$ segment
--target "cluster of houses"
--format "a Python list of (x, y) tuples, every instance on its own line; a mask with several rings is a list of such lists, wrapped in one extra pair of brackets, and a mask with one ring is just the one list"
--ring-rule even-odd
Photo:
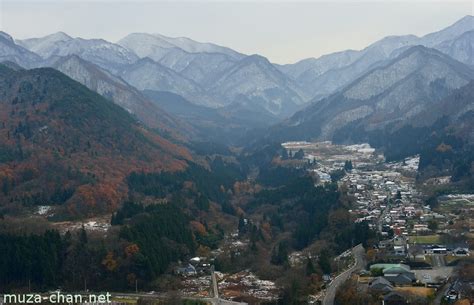
[[(402, 264), (374, 264), (370, 266), (371, 272), (379, 272), (383, 274), (382, 276), (376, 277), (374, 281), (379, 279), (379, 281), (384, 281), (396, 286), (410, 286), (416, 282), (416, 277), (414, 273), (408, 265)], [(372, 285), (369, 285), (371, 289), (372, 289)], [(385, 289), (389, 289), (388, 285)]]
[[(421, 193), (416, 189), (414, 177), (406, 177), (416, 172), (417, 158), (407, 158), (406, 163), (400, 162), (387, 165), (378, 163), (371, 164), (367, 162), (359, 163), (353, 160), (354, 169), (346, 174), (340, 181), (347, 186), (349, 194), (353, 196), (356, 202), (351, 212), (356, 218), (356, 222), (367, 222), (371, 228), (378, 231), (383, 236), (390, 237), (400, 235), (429, 235), (445, 229), (449, 221), (446, 216), (434, 211), (424, 203)], [(395, 245), (394, 251), (398, 255), (406, 255), (401, 245)]]
[[(408, 221), (430, 213), (429, 207), (424, 207), (420, 199), (420, 194), (415, 188), (413, 179), (409, 179), (404, 177), (398, 172), (390, 170), (374, 170), (368, 169), (362, 170), (357, 168), (344, 177), (342, 181), (348, 186), (349, 192), (356, 200), (356, 204), (351, 212), (357, 217), (357, 221), (361, 222), (363, 221), (368, 222), (371, 227), (378, 230), (381, 234), (387, 236), (391, 230), (396, 234), (403, 234), (408, 235), (414, 227), (407, 227)], [(416, 228), (421, 231), (428, 228), (426, 223), (420, 222)]]
[(180, 264), (174, 269), (174, 273), (181, 276), (186, 277), (194, 276), (198, 275), (209, 274), (211, 269), (211, 265), (207, 260), (207, 258), (197, 257), (192, 257), (188, 262), (184, 264)]
[[(350, 211), (357, 221), (368, 223), (370, 227), (378, 232), (382, 239), (375, 248), (375, 261), (393, 262), (397, 264), (374, 264), (370, 268), (374, 277), (369, 284), (369, 290), (383, 295), (383, 305), (408, 304), (406, 298), (397, 287), (415, 286), (439, 287), (452, 271), (452, 267), (445, 266), (448, 259), (453, 260), (452, 256), (457, 257), (470, 256), (470, 251), (465, 244), (438, 244), (440, 238), (435, 235), (452, 233), (452, 224), (458, 219), (451, 213), (441, 209), (442, 214), (433, 210), (426, 203), (423, 195), (417, 188), (415, 183), (419, 162), (419, 156), (410, 157), (400, 162), (386, 163), (383, 156), (367, 145), (340, 146), (327, 142), (314, 143), (304, 142), (283, 143), (287, 149), (295, 150), (302, 149), (305, 153), (304, 158), (310, 161), (312, 173), (318, 177), (317, 182), (323, 184), (331, 181), (331, 173), (344, 168), (347, 173), (338, 181), (356, 201)], [(459, 291), (454, 283), (447, 294), (447, 299), (452, 300), (459, 297)], [(422, 268), (432, 268), (429, 272)], [(457, 200), (467, 200), (463, 197)], [(431, 244), (426, 242), (433, 239)], [(350, 161), (350, 168), (346, 165)], [(451, 292), (452, 297), (448, 297)]]
[(390, 305), (408, 304), (405, 296), (396, 291), (395, 287), (404, 286), (412, 286), (416, 281), (416, 277), (408, 265), (400, 264), (375, 264), (370, 266), (371, 272), (380, 275), (370, 280), (368, 287), (369, 292), (379, 295), (383, 295), (383, 304)]
[(383, 249), (387, 252), (394, 256), (400, 256), (400, 258), (406, 257), (413, 260), (421, 259), (425, 259), (424, 255), (451, 255), (460, 257), (469, 256), (470, 254), (469, 248), (464, 245), (453, 245), (449, 246), (438, 244), (409, 244), (409, 238), (405, 235), (395, 235), (393, 238), (382, 240), (378, 243), (378, 248)]

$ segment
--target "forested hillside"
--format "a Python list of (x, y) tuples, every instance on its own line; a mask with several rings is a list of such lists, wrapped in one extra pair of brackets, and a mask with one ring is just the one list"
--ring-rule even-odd
[(64, 213), (70, 215), (83, 216), (114, 211), (126, 195), (128, 189), (123, 179), (134, 170), (150, 171), (183, 170), (191, 157), (187, 150), (172, 143), (147, 130), (123, 109), (55, 70), (51, 69), (41, 69), (16, 71), (0, 65), (0, 135), (1, 139), (0, 158), (1, 162), (0, 166), (2, 189), (0, 196), (1, 208), (4, 214), (19, 211), (19, 207), (47, 204), (65, 205)]

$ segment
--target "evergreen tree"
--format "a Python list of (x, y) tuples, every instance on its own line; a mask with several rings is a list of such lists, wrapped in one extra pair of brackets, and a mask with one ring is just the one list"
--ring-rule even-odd
[(244, 235), (247, 231), (246, 227), (246, 223), (244, 217), (241, 215), (239, 219), (238, 228), (239, 235)]
[(283, 265), (287, 263), (288, 261), (288, 246), (286, 241), (280, 241), (277, 246), (273, 249), (273, 251), (271, 259), (271, 263), (272, 263), (276, 265)]
[(320, 254), (318, 262), (319, 266), (324, 274), (330, 274), (331, 272), (331, 268), (330, 257), (328, 251), (325, 249), (323, 249)]
[(316, 271), (315, 267), (311, 259), (308, 256), (307, 260), (306, 269), (306, 275), (308, 275), (308, 276), (315, 273)]
[(401, 200), (402, 198), (401, 192), (399, 189), (396, 194), (395, 199), (397, 199)]
[(87, 232), (86, 231), (84, 226), (83, 224), (79, 233), (79, 240), (82, 245), (83, 245), (87, 244), (88, 240)]
[(210, 203), (208, 198), (201, 194), (196, 198), (195, 203), (195, 204), (200, 210), (207, 211), (209, 210)]
[(294, 155), (294, 159), (302, 160), (304, 157), (304, 151), (301, 149), (299, 149)]
[(352, 161), (350, 160), (346, 160), (344, 166), (344, 170), (350, 172), (353, 168)]

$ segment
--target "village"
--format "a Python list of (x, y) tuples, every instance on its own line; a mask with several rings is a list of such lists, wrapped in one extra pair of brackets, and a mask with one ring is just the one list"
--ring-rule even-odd
[[(474, 287), (472, 282), (465, 283), (458, 279), (452, 280), (456, 264), (460, 259), (472, 256), (467, 240), (473, 236), (474, 220), (474, 196), (465, 194), (443, 196), (439, 198), (439, 203), (435, 209), (426, 203), (424, 194), (417, 188), (416, 179), (419, 160), (419, 156), (414, 156), (399, 162), (386, 163), (383, 156), (367, 144), (345, 146), (341, 145), (334, 145), (330, 142), (311, 143), (307, 142), (291, 142), (282, 144), (290, 151), (303, 150), (305, 159), (312, 163), (311, 169), (318, 177), (317, 181), (322, 184), (335, 180), (335, 173), (339, 175), (338, 184), (353, 197), (355, 204), (350, 211), (356, 222), (367, 222), (371, 228), (378, 233), (379, 243), (366, 251), (367, 270), (362, 270), (357, 277), (360, 289), (383, 295), (385, 304), (407, 304), (407, 293), (429, 298), (437, 297), (452, 304), (468, 291), (472, 291)], [(433, 181), (438, 184), (449, 181), (449, 176)], [(345, 170), (345, 175), (338, 174), (341, 170)]]

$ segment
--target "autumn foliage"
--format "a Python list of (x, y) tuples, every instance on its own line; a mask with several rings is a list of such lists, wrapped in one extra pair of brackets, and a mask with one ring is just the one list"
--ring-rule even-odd
[(133, 171), (146, 172), (179, 171), (186, 167), (186, 161), (192, 158), (186, 149), (173, 143), (144, 127), (133, 117), (123, 109), (55, 70), (51, 69), (40, 69), (16, 71), (0, 66), (0, 184), (2, 188), (0, 195), (0, 208), (7, 211), (12, 206), (50, 205), (54, 204), (66, 207), (65, 211), (72, 216), (88, 216), (99, 213), (108, 213), (115, 210), (127, 194), (128, 187), (124, 179)]

